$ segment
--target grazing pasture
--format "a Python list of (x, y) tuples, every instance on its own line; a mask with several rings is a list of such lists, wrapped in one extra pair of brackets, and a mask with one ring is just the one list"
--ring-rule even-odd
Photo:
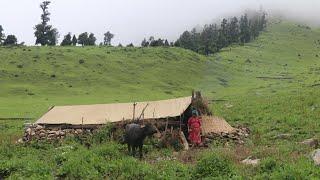
[[(157, 149), (154, 139), (147, 139), (144, 148), (144, 159), (139, 160), (128, 155), (126, 146), (108, 138), (108, 126), (100, 133), (85, 139), (92, 144), (91, 148), (86, 148), (81, 137), (71, 137), (64, 141), (51, 143), (44, 142), (19, 145), (13, 144), (23, 132), (23, 120), (0, 120), (0, 177), (16, 177), (53, 179), (58, 178), (124, 178), (145, 179), (199, 178), (208, 177), (233, 178), (250, 177), (258, 179), (288, 179), (292, 178), (305, 179), (320, 177), (320, 170), (308, 156), (315, 149), (299, 142), (309, 138), (320, 138), (320, 42), (320, 30), (307, 28), (294, 23), (277, 20), (273, 20), (266, 30), (255, 40), (242, 46), (235, 44), (214, 55), (205, 56), (179, 48), (139, 48), (95, 47), (0, 47), (0, 117), (32, 117), (36, 119), (53, 105), (107, 103), (152, 100), (156, 100), (190, 95), (192, 89), (200, 90), (210, 100), (214, 100), (210, 105), (215, 115), (223, 117), (233, 126), (241, 125), (249, 127), (252, 132), (249, 138), (243, 146), (213, 142), (208, 149), (194, 149), (189, 152), (176, 152), (172, 149)], [(245, 165), (240, 162), (249, 156), (261, 159), (260, 165), (255, 166)]]

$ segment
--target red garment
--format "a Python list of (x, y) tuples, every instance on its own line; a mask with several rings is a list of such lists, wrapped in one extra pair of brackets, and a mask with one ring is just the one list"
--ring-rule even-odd
[(200, 144), (201, 142), (201, 135), (200, 137), (201, 129), (201, 122), (199, 118), (197, 117), (190, 117), (188, 121), (188, 126), (190, 130), (189, 133), (189, 140), (194, 144)]

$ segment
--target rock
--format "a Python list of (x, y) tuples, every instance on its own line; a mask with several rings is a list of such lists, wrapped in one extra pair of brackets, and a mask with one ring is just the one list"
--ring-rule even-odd
[(313, 160), (315, 165), (319, 166), (320, 164), (320, 149), (316, 149), (318, 150), (313, 151), (311, 155), (312, 160)]
[(31, 131), (30, 135), (33, 136), (35, 136), (36, 135), (35, 131)]
[(319, 144), (319, 141), (317, 139), (311, 138), (309, 139), (307, 139), (301, 142), (301, 144), (308, 145), (308, 146), (316, 148)]
[(19, 139), (18, 139), (17, 143), (21, 143), (20, 144), (24, 142), (25, 141), (21, 138)]
[(240, 162), (247, 165), (251, 165), (256, 166), (260, 163), (260, 159), (251, 159), (250, 155), (249, 157), (248, 157)]
[(77, 129), (76, 132), (78, 134), (82, 134), (83, 132), (83, 130), (81, 129)]
[(39, 135), (40, 139), (42, 137), (44, 137), (47, 135), (45, 133), (41, 132)]
[(30, 128), (31, 127), (27, 128), (25, 132), (28, 134), (31, 134), (32, 129)]
[(55, 134), (50, 134), (46, 137), (48, 137), (48, 139), (50, 139), (56, 136)]
[(46, 133), (46, 130), (42, 129), (38, 132), (42, 133)]
[(37, 125), (35, 129), (37, 131), (41, 130), (42, 128), (43, 130), (43, 127), (39, 125)]
[(48, 134), (57, 134), (57, 131), (49, 131)]

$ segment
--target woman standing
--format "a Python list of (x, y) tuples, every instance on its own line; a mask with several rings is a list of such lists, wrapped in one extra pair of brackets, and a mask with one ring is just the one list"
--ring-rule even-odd
[(199, 117), (197, 116), (197, 112), (198, 111), (194, 110), (192, 112), (192, 117), (190, 117), (188, 121), (188, 125), (189, 139), (193, 145), (200, 145), (201, 143), (201, 134), (200, 136), (201, 130), (201, 121)]

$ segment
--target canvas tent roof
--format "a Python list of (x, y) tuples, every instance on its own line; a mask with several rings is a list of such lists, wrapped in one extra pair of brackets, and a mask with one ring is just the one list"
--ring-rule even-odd
[[(82, 123), (85, 125), (105, 124), (107, 122), (117, 122), (123, 120), (127, 120), (132, 119), (133, 115), (133, 103), (119, 103), (117, 104), (103, 104), (85, 105), (63, 106), (55, 106), (45, 114), (38, 120), (35, 122), (38, 124), (62, 124), (81, 125)], [(138, 117), (142, 113), (143, 109), (147, 106), (144, 112), (144, 119), (155, 119), (180, 116), (189, 106), (191, 103), (191, 96), (181, 98), (165, 100), (145, 102), (137, 102), (135, 109), (135, 116)]]

